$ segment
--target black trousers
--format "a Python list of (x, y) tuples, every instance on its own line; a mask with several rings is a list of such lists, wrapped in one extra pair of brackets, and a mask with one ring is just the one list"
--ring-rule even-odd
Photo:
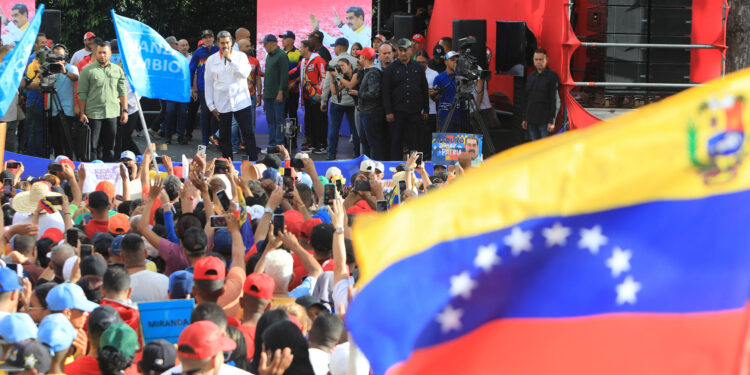
[(66, 116), (62, 112), (57, 116), (50, 116), (48, 124), (49, 132), (49, 138), (51, 141), (54, 152), (53, 155), (65, 155), (73, 159), (73, 150), (71, 125), (75, 118)]
[(422, 120), (418, 123), (417, 136), (417, 145), (416, 150), (422, 152), (424, 160), (431, 160), (432, 134), (434, 132), (436, 132), (437, 122), (437, 114), (430, 114), (427, 120)]
[(131, 151), (137, 155), (141, 154), (138, 146), (132, 138), (132, 134), (133, 130), (142, 131), (142, 125), (139, 117), (137, 113), (134, 113), (128, 117), (128, 122), (124, 124), (118, 124), (115, 146), (115, 156), (119, 161), (119, 156), (122, 152), (127, 150)]
[(89, 119), (91, 128), (92, 150), (92, 158), (104, 161), (105, 162), (113, 162), (117, 160), (114, 153), (117, 131), (117, 125), (119, 121), (118, 117), (113, 118), (99, 119)]
[(193, 100), (192, 97), (188, 107), (188, 111), (185, 128), (185, 136), (188, 140), (192, 139), (193, 129), (194, 131), (198, 118), (198, 112), (200, 101), (198, 100)]
[(245, 108), (235, 112), (220, 113), (219, 118), (219, 147), (224, 158), (232, 158), (232, 152), (231, 134), (232, 124), (232, 117), (234, 117), (238, 123), (243, 142), (245, 146), (245, 151), (252, 161), (257, 160), (257, 152), (255, 135), (251, 126), (252, 119), (251, 117), (255, 107), (251, 105)]
[(417, 150), (417, 132), (418, 124), (424, 122), (420, 113), (412, 113), (394, 112), (395, 121), (392, 123), (388, 123), (389, 134), (390, 138), (390, 161), (399, 161), (403, 160), (403, 149), (405, 145), (410, 150)]
[(326, 137), (327, 139), (327, 117), (325, 113), (320, 110), (320, 104), (308, 99), (304, 99), (304, 107), (305, 111), (304, 118), (307, 140), (311, 147), (325, 147), (327, 144)]

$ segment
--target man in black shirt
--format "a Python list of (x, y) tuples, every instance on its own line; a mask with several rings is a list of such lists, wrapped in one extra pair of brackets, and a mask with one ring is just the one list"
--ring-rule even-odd
[(317, 30), (309, 34), (308, 38), (314, 45), (314, 52), (321, 56), (327, 63), (332, 59), (331, 55), (328, 49), (324, 46), (322, 42), (324, 38), (324, 34), (321, 31)]
[(382, 87), (383, 105), (390, 136), (390, 149), (389, 153), (391, 161), (403, 160), (403, 147), (405, 143), (411, 151), (417, 149), (416, 138), (417, 125), (428, 118), (429, 112), (428, 86), (424, 69), (420, 64), (412, 60), (411, 42), (407, 39), (400, 39), (397, 44), (398, 48), (398, 58), (383, 71)]
[(525, 109), (523, 112), (522, 128), (528, 129), (530, 137), (532, 141), (549, 136), (549, 132), (553, 131), (555, 121), (559, 107), (559, 80), (557, 74), (547, 67), (547, 52), (541, 48), (535, 51), (533, 59), (536, 70), (529, 74), (525, 86)]

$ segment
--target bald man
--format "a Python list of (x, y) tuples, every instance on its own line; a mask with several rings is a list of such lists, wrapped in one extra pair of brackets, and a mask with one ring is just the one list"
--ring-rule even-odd
[(178, 42), (178, 51), (180, 52), (189, 59), (190, 59), (189, 50), (189, 42), (185, 39), (180, 39)]
[(233, 48), (235, 50), (240, 50), (238, 45), (238, 41), (243, 40), (248, 40), (249, 42), (250, 36), (250, 31), (243, 27), (241, 27), (235, 30), (235, 42)]

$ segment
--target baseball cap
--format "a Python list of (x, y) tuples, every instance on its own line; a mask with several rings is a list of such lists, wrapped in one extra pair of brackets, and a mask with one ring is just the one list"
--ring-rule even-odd
[(295, 237), (299, 238), (302, 225), (304, 221), (304, 217), (299, 211), (295, 210), (288, 210), (284, 212), (285, 220), (285, 225), (288, 231), (292, 233)]
[(90, 275), (94, 275), (102, 279), (107, 269), (107, 265), (105, 260), (101, 257), (97, 256), (85, 256), (81, 261), (79, 265), (81, 272), (82, 276)]
[(419, 34), (415, 34), (412, 38), (412, 40), (420, 43), (424, 43), (425, 39), (423, 35)]
[(45, 317), (39, 325), (38, 336), (39, 341), (45, 344), (55, 353), (65, 350), (71, 346), (78, 333), (67, 317), (61, 313), (55, 313)]
[(236, 349), (236, 343), (225, 335), (217, 325), (211, 321), (203, 320), (191, 324), (186, 327), (179, 336), (177, 352), (180, 356), (184, 358), (201, 360), (210, 358), (221, 352), (231, 351)]
[(34, 340), (16, 343), (9, 351), (4, 363), (0, 364), (0, 371), (11, 373), (21, 372), (34, 369), (41, 374), (45, 374), (50, 370), (51, 362), (51, 354), (49, 349), (41, 342)]
[(64, 283), (56, 286), (50, 290), (45, 300), (48, 306), (48, 310), (53, 311), (62, 311), (66, 309), (75, 309), (88, 312), (94, 311), (93, 310), (100, 305), (87, 300), (84, 292), (82, 288), (76, 284), (68, 283)]
[(376, 167), (376, 165), (374, 161), (370, 160), (363, 160), (360, 164), (360, 172), (374, 172)]
[(300, 233), (301, 238), (309, 241), (311, 237), (312, 229), (317, 225), (323, 223), (322, 219), (316, 218), (310, 218), (312, 219), (308, 219), (304, 222), (303, 222), (301, 230), (301, 235)]
[(164, 39), (170, 44), (177, 44), (178, 42), (176, 38), (177, 37), (172, 36), (168, 36), (168, 37)]
[(122, 242), (124, 238), (124, 235), (117, 235), (113, 240), (110, 245), (110, 252), (116, 256), (120, 256), (122, 247)]
[(312, 179), (308, 173), (304, 172), (301, 172), (297, 173), (297, 179), (298, 183), (301, 183), (306, 185), (311, 189), (313, 188), (313, 184)]
[(130, 220), (128, 216), (122, 213), (117, 213), (109, 218), (108, 229), (110, 233), (115, 234), (121, 235), (127, 233), (130, 228)]
[(209, 29), (206, 29), (201, 32), (201, 39), (206, 36), (214, 36), (214, 35), (213, 31)]
[(105, 208), (109, 205), (110, 201), (107, 195), (104, 191), (94, 191), (89, 194), (88, 199), (88, 207), (95, 209), (101, 209)]
[(111, 181), (100, 181), (96, 186), (95, 191), (102, 191), (106, 193), (107, 197), (110, 201), (115, 197), (115, 188)]
[(184, 270), (183, 270), (172, 273), (169, 278), (169, 284), (168, 291), (172, 299), (184, 299), (187, 295), (192, 293), (193, 284), (193, 274)]
[(91, 312), (86, 323), (89, 331), (100, 334), (113, 324), (122, 323), (123, 321), (118, 312), (111, 305), (104, 305), (99, 307), (98, 307)]
[(72, 169), (75, 170), (75, 165), (71, 159), (66, 156), (62, 155), (60, 155), (56, 158), (56, 162), (67, 165)]
[(131, 327), (124, 323), (116, 323), (108, 327), (102, 334), (99, 344), (99, 349), (109, 346), (115, 348), (126, 357), (132, 356), (139, 348), (138, 337), (135, 331)]
[(188, 254), (192, 256), (198, 254), (205, 252), (207, 244), (207, 237), (205, 232), (203, 228), (193, 227), (189, 227), (182, 235), (182, 243), (183, 247)]
[(324, 250), (329, 250), (332, 248), (333, 236), (335, 230), (332, 224), (323, 223), (317, 225), (312, 228), (310, 235), (310, 243), (313, 248)]
[(366, 47), (361, 50), (356, 51), (356, 55), (361, 55), (368, 59), (372, 60), (376, 58), (376, 54), (375, 50), (371, 47)]
[(309, 38), (314, 38), (322, 40), (324, 39), (324, 35), (321, 31), (317, 30), (315, 30), (308, 35)]
[(0, 292), (5, 292), (18, 290), (23, 288), (20, 284), (17, 272), (11, 269), (3, 266), (0, 270)]
[(127, 151), (123, 151), (120, 156), (120, 159), (127, 159), (135, 161), (136, 160), (136, 156), (135, 155), (132, 151), (126, 150)]
[(325, 310), (330, 312), (329, 307), (325, 304), (318, 298), (311, 295), (306, 295), (296, 299), (295, 302), (300, 305), (306, 309), (315, 306), (319, 306)]
[(342, 174), (341, 170), (337, 167), (329, 167), (326, 172), (325, 175), (326, 178), (330, 180), (332, 176), (337, 175), (342, 175)]
[(263, 273), (251, 273), (245, 280), (243, 288), (244, 294), (256, 297), (265, 300), (271, 300), (273, 297), (273, 293), (275, 286), (275, 280), (268, 275)]
[(372, 39), (378, 39), (382, 41), (383, 42), (387, 41), (386, 40), (385, 36), (381, 34), (379, 34), (375, 35)]
[(232, 236), (225, 227), (220, 229), (216, 230), (213, 237), (213, 242), (214, 244), (213, 251), (217, 252), (223, 255), (230, 253), (231, 255), (232, 243)]
[(330, 45), (334, 47), (337, 46), (342, 46), (347, 47), (349, 46), (349, 42), (346, 38), (342, 37), (340, 37), (335, 40), (335, 42)]
[(288, 30), (283, 34), (279, 35), (280, 38), (287, 38), (296, 39), (296, 37), (294, 33), (292, 31)]
[(450, 51), (445, 55), (445, 59), (448, 60), (459, 55), (459, 53), (455, 51)]
[(278, 42), (278, 41), (275, 35), (271, 34), (266, 34), (262, 40), (262, 43), (265, 44), (271, 42)]
[(145, 345), (142, 351), (142, 358), (139, 363), (139, 367), (144, 373), (148, 373), (152, 371), (155, 373), (162, 373), (175, 366), (177, 352), (174, 345), (162, 339), (157, 339)]
[(49, 238), (53, 243), (57, 243), (63, 239), (63, 234), (61, 230), (57, 228), (49, 228), (44, 232), (40, 238)]
[(83, 37), (83, 39), (84, 41), (91, 38), (95, 38), (97, 36), (92, 32), (86, 32)]
[(13, 344), (22, 341), (36, 338), (38, 330), (32, 318), (27, 313), (11, 313), (0, 320), (0, 342), (7, 344)]
[(437, 43), (433, 49), (433, 57), (438, 57), (438, 56), (442, 57), (445, 53), (445, 51), (443, 47), (440, 45), (438, 44)]
[(210, 281), (225, 280), (226, 272), (225, 264), (219, 258), (212, 256), (201, 257), (196, 263), (195, 262), (193, 276), (194, 280), (212, 280)]
[(385, 172), (385, 167), (383, 163), (381, 162), (375, 162), (375, 169), (381, 173)]
[(397, 45), (398, 48), (409, 48), (413, 45), (412, 44), (410, 40), (405, 38), (402, 38), (398, 40)]
[(63, 265), (62, 270), (63, 278), (66, 282), (70, 281), (75, 264), (78, 260), (78, 256), (74, 255), (66, 259)]

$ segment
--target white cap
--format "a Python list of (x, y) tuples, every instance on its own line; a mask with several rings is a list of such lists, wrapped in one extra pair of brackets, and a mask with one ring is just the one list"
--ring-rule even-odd
[(253, 220), (260, 219), (263, 217), (264, 213), (264, 207), (263, 207), (259, 205), (252, 205), (254, 206), (250, 206), (246, 207), (246, 211), (250, 216), (252, 221)]
[(376, 165), (374, 161), (370, 160), (363, 160), (360, 165), (360, 172), (372, 172), (376, 169)]
[(309, 155), (307, 153), (299, 152), (294, 155), (294, 158), (299, 159), (305, 159), (309, 158)]
[(459, 55), (459, 53), (455, 51), (451, 51), (447, 53), (445, 57), (445, 60), (448, 60), (454, 57)]
[(63, 278), (66, 282), (70, 281), (72, 274), (73, 268), (78, 258), (78, 256), (72, 256), (67, 259), (64, 263), (62, 270)]
[(129, 159), (134, 161), (136, 160), (136, 156), (135, 155), (132, 151), (126, 150), (127, 151), (123, 151), (120, 156), (120, 159)]
[(375, 165), (375, 169), (381, 171), (381, 172), (385, 172), (385, 168), (383, 163), (381, 162), (377, 162), (376, 160)]
[(337, 167), (329, 167), (325, 174), (326, 179), (330, 180), (332, 176), (337, 175), (342, 175), (342, 174), (341, 170)]

